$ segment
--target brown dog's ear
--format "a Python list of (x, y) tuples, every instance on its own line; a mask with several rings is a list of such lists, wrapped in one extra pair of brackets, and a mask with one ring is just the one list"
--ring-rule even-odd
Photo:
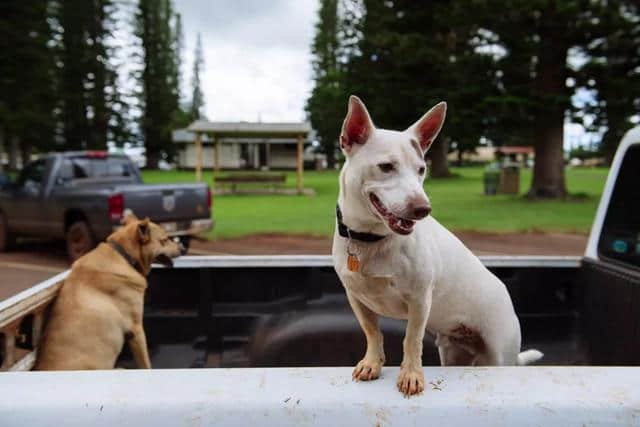
[(141, 220), (138, 222), (137, 231), (139, 242), (142, 244), (147, 244), (150, 240), (150, 233), (149, 218), (144, 218), (146, 219)]
[(340, 146), (347, 156), (351, 154), (354, 147), (358, 145), (362, 145), (366, 142), (374, 128), (374, 125), (364, 104), (357, 96), (352, 95), (349, 99), (347, 115), (344, 120), (340, 137)]
[(407, 130), (415, 134), (422, 149), (423, 153), (427, 152), (438, 135), (441, 129), (445, 119), (447, 107), (446, 102), (441, 102), (432, 108)]
[(126, 209), (123, 214), (123, 218), (120, 220), (121, 225), (127, 225), (134, 221), (137, 221), (138, 219), (131, 209)]

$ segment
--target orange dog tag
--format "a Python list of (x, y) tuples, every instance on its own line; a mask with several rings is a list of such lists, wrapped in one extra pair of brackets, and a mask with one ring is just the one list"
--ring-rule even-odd
[(348, 254), (347, 261), (347, 267), (349, 271), (355, 272), (359, 272), (360, 266), (360, 261), (356, 254)]

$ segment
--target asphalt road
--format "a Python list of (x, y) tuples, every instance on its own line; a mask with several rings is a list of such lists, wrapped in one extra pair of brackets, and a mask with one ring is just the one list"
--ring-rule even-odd
[(15, 250), (0, 254), (0, 300), (3, 300), (24, 290), (68, 268), (68, 264), (62, 245), (57, 243), (43, 242), (27, 242), (19, 245)]

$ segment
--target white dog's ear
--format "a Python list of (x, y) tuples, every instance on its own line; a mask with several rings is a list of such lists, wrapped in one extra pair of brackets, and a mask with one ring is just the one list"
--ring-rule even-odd
[(372, 121), (364, 104), (357, 96), (351, 95), (349, 99), (348, 111), (343, 124), (340, 137), (340, 146), (347, 155), (351, 153), (356, 144), (361, 145), (365, 143), (374, 128)]
[(417, 136), (420, 145), (424, 153), (426, 153), (439, 133), (445, 120), (447, 106), (446, 102), (441, 102), (432, 108), (410, 127), (406, 130)]

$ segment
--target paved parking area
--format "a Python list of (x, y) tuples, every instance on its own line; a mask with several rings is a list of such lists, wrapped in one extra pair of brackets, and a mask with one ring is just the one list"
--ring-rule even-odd
[(65, 255), (64, 248), (61, 244), (50, 242), (29, 242), (20, 244), (15, 250), (5, 253), (0, 253), (0, 300), (5, 299), (22, 291), (68, 268), (68, 262)]

